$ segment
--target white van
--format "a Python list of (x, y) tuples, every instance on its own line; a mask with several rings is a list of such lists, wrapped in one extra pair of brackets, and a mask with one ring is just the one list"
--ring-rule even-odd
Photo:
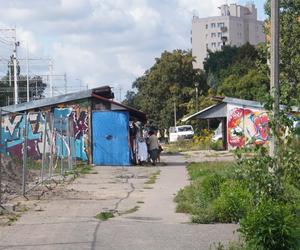
[(188, 139), (192, 139), (194, 135), (194, 131), (192, 126), (190, 125), (181, 125), (183, 126), (170, 127), (169, 130), (169, 142), (175, 142), (182, 139), (183, 140)]

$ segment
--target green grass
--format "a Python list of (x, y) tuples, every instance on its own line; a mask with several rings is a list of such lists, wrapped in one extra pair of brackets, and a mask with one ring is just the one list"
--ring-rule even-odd
[(232, 162), (202, 162), (200, 163), (193, 163), (189, 164), (187, 168), (189, 176), (190, 176), (191, 180), (195, 180), (201, 177), (204, 177), (208, 175), (213, 173), (217, 173), (223, 175), (233, 167), (234, 163)]
[(113, 213), (111, 212), (101, 212), (99, 213), (94, 217), (102, 221), (105, 221), (109, 219), (114, 217)]
[(96, 172), (92, 172), (93, 168), (89, 165), (85, 164), (79, 164), (73, 169), (65, 172), (65, 176), (74, 175), (72, 176), (77, 177), (82, 174), (88, 174), (93, 173), (93, 174)]
[(193, 140), (188, 140), (190, 141), (182, 141), (178, 142), (170, 143), (164, 146), (164, 152), (171, 154), (177, 153), (180, 152), (191, 151), (196, 150), (207, 149), (206, 147), (198, 146), (200, 145), (196, 145), (191, 141)]
[(154, 184), (155, 183), (157, 178), (160, 173), (160, 170), (157, 171), (151, 175), (147, 181), (146, 180), (145, 184)]
[(171, 154), (172, 154), (180, 152), (192, 151), (203, 150), (213, 149), (214, 150), (222, 150), (223, 148), (223, 146), (222, 141), (215, 142), (211, 142), (209, 139), (207, 142), (203, 143), (197, 143), (192, 140), (183, 140), (185, 141), (180, 141), (167, 144), (164, 147), (164, 152)]
[(21, 216), (21, 215), (16, 213), (13, 213), (9, 214), (7, 218), (8, 218), (7, 226), (8, 224), (9, 226), (16, 222)]
[(233, 170), (234, 166), (234, 162), (203, 162), (199, 163), (192, 163), (188, 165), (187, 169), (191, 180), (191, 184), (180, 190), (174, 199), (177, 203), (176, 212), (188, 213), (192, 215), (192, 222), (197, 223), (210, 223), (214, 222), (215, 217), (212, 209), (212, 202), (211, 197), (207, 194), (213, 190), (207, 189), (207, 180), (215, 180), (214, 174), (215, 175), (225, 176)]

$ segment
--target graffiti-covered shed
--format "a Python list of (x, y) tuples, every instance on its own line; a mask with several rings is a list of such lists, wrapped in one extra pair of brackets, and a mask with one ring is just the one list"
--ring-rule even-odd
[(54, 143), (54, 148), (57, 154), (62, 156), (70, 154), (78, 160), (85, 161), (98, 165), (131, 165), (132, 150), (130, 143), (129, 122), (133, 120), (138, 121), (142, 123), (146, 123), (146, 115), (142, 112), (117, 102), (113, 101), (114, 95), (109, 85), (97, 88), (33, 101), (10, 106), (2, 107), (2, 125), (1, 150), (5, 153), (13, 157), (21, 158), (24, 151), (24, 136), (27, 136), (27, 154), (34, 159), (41, 159), (44, 153), (48, 153), (52, 150)]
[(207, 120), (212, 119), (218, 119), (222, 124), (222, 137), (224, 149), (231, 149), (251, 144), (264, 144), (268, 142), (268, 113), (259, 102), (227, 97), (215, 98), (218, 103), (196, 113), (181, 120), (186, 121), (192, 119), (203, 119)]

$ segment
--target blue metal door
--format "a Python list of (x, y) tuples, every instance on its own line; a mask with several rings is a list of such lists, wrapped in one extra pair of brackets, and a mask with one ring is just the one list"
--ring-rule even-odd
[(118, 111), (94, 111), (92, 116), (93, 138), (93, 163), (97, 165), (130, 165), (130, 154), (128, 137), (129, 121), (129, 117), (128, 112)]

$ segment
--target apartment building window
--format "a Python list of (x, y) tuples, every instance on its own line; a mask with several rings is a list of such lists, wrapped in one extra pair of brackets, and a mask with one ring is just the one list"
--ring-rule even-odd
[(212, 42), (214, 43), (211, 43), (211, 47), (214, 48), (216, 48), (216, 42)]
[(216, 24), (215, 23), (211, 23), (211, 28), (215, 28), (216, 26)]
[(206, 29), (208, 29), (208, 24), (205, 25)]
[(216, 37), (216, 33), (211, 33), (211, 38), (215, 38)]
[(222, 33), (220, 32), (218, 32), (218, 37), (219, 39), (222, 35)]
[(206, 43), (206, 47), (208, 50), (208, 43)]
[(222, 42), (218, 42), (218, 47), (221, 47), (222, 46)]
[(218, 24), (217, 22), (217, 27), (219, 28), (224, 27), (224, 23), (223, 22), (219, 22)]

